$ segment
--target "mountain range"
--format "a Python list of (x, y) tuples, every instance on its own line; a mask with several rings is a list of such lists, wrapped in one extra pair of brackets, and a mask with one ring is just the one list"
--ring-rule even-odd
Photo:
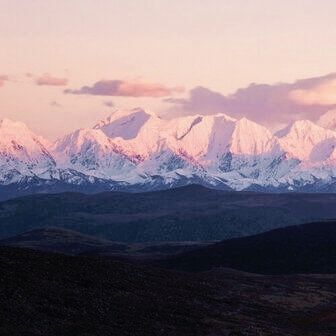
[(89, 191), (116, 190), (139, 191), (169, 188), (194, 183), (225, 190), (290, 191), (317, 191), (332, 192), (336, 190), (336, 122), (336, 111), (330, 111), (319, 119), (317, 123), (307, 120), (299, 120), (274, 134), (266, 128), (245, 118), (235, 119), (224, 114), (185, 116), (167, 120), (140, 108), (128, 110), (116, 110), (105, 120), (100, 121), (92, 129), (78, 129), (52, 143), (33, 133), (25, 124), (7, 119), (0, 120), (0, 191), (1, 197), (38, 191), (84, 190)]

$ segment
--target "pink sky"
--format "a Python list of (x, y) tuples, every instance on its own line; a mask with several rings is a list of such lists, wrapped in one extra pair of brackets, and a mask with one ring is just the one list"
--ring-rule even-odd
[[(208, 0), (136, 0), (0, 0), (0, 118), (7, 117), (25, 122), (34, 130), (51, 139), (79, 127), (88, 127), (111, 112), (112, 104), (117, 107), (130, 107), (140, 106), (154, 110), (162, 114), (192, 113), (185, 108), (192, 105), (170, 104), (163, 100), (178, 101), (191, 99), (197, 86), (225, 97), (234, 97), (238, 103), (223, 106), (242, 116), (244, 111), (235, 112), (238, 108), (258, 103), (253, 111), (247, 108), (247, 116), (266, 123), (280, 124), (298, 117), (317, 118), (320, 113), (335, 103), (335, 79), (321, 76), (336, 72), (336, 27), (335, 22), (336, 2), (331, 0), (312, 1), (308, 0)], [(299, 79), (321, 77), (311, 85), (292, 84), (286, 87), (285, 96), (281, 96), (278, 82), (293, 83)], [(213, 106), (224, 100), (208, 101), (208, 106), (202, 103), (203, 113), (210, 113)], [(272, 88), (257, 86), (251, 89), (250, 83), (261, 83), (272, 84)], [(298, 112), (293, 116), (288, 110), (298, 106)], [(273, 112), (271, 119), (267, 110), (257, 111), (265, 106)], [(250, 103), (248, 99), (252, 93), (259, 96)], [(267, 97), (272, 97), (273, 105), (266, 104)], [(284, 108), (280, 111), (273, 106), (279, 103)], [(259, 95), (265, 95), (264, 103)]]

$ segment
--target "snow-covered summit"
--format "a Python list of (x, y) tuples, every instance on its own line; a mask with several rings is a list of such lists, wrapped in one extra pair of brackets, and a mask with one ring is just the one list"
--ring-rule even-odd
[(144, 124), (154, 115), (140, 108), (135, 108), (128, 110), (121, 110), (117, 109), (108, 117), (104, 120), (102, 120), (93, 127), (95, 129), (101, 129), (107, 136), (111, 138), (120, 137), (126, 140), (132, 139), (136, 137)]
[(51, 145), (46, 140), (32, 132), (25, 124), (7, 119), (0, 120), (0, 184), (18, 183), (29, 178), (40, 179), (41, 183), (58, 180), (66, 184), (96, 183), (97, 179), (109, 185), (120, 185), (136, 188), (149, 189), (195, 182), (216, 187), (227, 187), (239, 190), (255, 187), (274, 190), (278, 188), (294, 190), (318, 183), (319, 186), (332, 185), (336, 174), (336, 132), (322, 124), (323, 120), (333, 121), (333, 112), (321, 118), (319, 125), (307, 120), (299, 120), (274, 135), (265, 127), (245, 118), (235, 119), (224, 114), (183, 116), (167, 120), (140, 108), (128, 110), (115, 110), (112, 115), (96, 124), (92, 129), (79, 129), (61, 138)]
[(318, 125), (327, 129), (329, 129), (335, 131), (336, 131), (336, 109), (334, 109), (327, 112), (320, 117), (317, 122)]
[(2, 119), (0, 122), (0, 183), (6, 184), (16, 182), (24, 176), (30, 176), (41, 175), (56, 166), (54, 159), (50, 153), (48, 147), (48, 141), (32, 132), (23, 122), (16, 122), (9, 119)]
[(302, 160), (309, 160), (312, 151), (314, 147), (327, 140), (336, 138), (336, 132), (324, 128), (319, 126), (308, 120), (300, 120), (295, 122), (289, 126), (283, 131), (279, 140), (282, 148), (286, 152), (293, 157)]
[(53, 147), (53, 153), (58, 163), (58, 166), (63, 169), (70, 168), (79, 172), (97, 177), (108, 179), (114, 178), (124, 174), (124, 179), (129, 178), (125, 175), (134, 169), (134, 163), (123, 153), (123, 149), (118, 146), (112, 139), (108, 137), (99, 129), (79, 129), (67, 135), (61, 139), (56, 141)]

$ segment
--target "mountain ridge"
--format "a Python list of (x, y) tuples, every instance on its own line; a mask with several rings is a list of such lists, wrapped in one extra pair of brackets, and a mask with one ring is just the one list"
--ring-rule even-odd
[(73, 193), (35, 194), (6, 201), (0, 203), (0, 238), (5, 238), (38, 228), (55, 227), (68, 229), (95, 236), (121, 242), (188, 241), (209, 241), (220, 240), (250, 235), (280, 227), (314, 221), (336, 218), (336, 194), (308, 193), (283, 193), (231, 192), (214, 189), (209, 189), (199, 186), (186, 186), (186, 187), (138, 193), (120, 192), (106, 192), (91, 194), (85, 193)]
[[(245, 118), (235, 119), (224, 114), (188, 116), (165, 120), (152, 113), (138, 108), (132, 110), (116, 111), (108, 118), (98, 123), (91, 129), (79, 129), (51, 143), (30, 131), (25, 124), (4, 119), (0, 122), (0, 187), (7, 186), (31, 188), (32, 184), (27, 183), (27, 179), (33, 179), (45, 187), (54, 183), (65, 184), (71, 186), (100, 184), (106, 190), (150, 190), (170, 188), (191, 183), (196, 183), (215, 188), (236, 190), (293, 191), (335, 191), (336, 161), (336, 131), (307, 120), (299, 120), (273, 135), (267, 128)], [(332, 114), (324, 119), (332, 119)]]

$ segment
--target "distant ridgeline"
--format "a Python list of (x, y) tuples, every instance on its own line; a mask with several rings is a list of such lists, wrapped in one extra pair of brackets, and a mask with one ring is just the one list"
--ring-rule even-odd
[(114, 241), (125, 242), (174, 241), (207, 241), (220, 240), (260, 233), (275, 228), (325, 219), (336, 219), (336, 195), (332, 194), (302, 193), (279, 194), (246, 192), (230, 192), (211, 189), (194, 185), (184, 187), (162, 191), (138, 193), (108, 192), (90, 195), (77, 193), (47, 194), (32, 195), (7, 201), (0, 203), (0, 237), (4, 238), (37, 228), (50, 227), (56, 227), (74, 230), (79, 232)]

